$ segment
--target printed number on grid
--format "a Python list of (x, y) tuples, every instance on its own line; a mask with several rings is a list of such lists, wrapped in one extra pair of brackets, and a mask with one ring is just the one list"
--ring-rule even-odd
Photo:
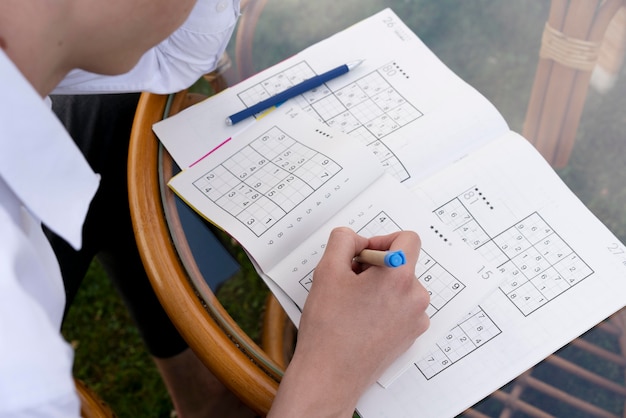
[(219, 165), (204, 174), (193, 183), (204, 195), (239, 221), (259, 237), (315, 191), (341, 171), (341, 166), (327, 156), (312, 149), (295, 140), (277, 127), (273, 127)]
[[(416, 276), (422, 283), (430, 294), (430, 303), (427, 309), (427, 314), (432, 317), (465, 288), (464, 284), (449, 272), (428, 253), (423, 247), (420, 252), (416, 269)], [(379, 235), (386, 235), (402, 229), (384, 212), (380, 212), (357, 231), (361, 235), (368, 237)], [(308, 291), (312, 283), (313, 277), (313, 271), (310, 271), (307, 275), (300, 280), (300, 284)]]
[(498, 268), (505, 278), (500, 290), (506, 294), (508, 298), (526, 317), (592, 274), (592, 270), (543, 218), (538, 212), (534, 212), (503, 231), (491, 237), (480, 224), (473, 212), (495, 209), (477, 187), (473, 187), (435, 210), (434, 213), (447, 225), (457, 232), (467, 244)]
[[(423, 113), (405, 99), (393, 86), (393, 79), (408, 77), (396, 62), (391, 62), (367, 74), (353, 82), (334, 91), (326, 85), (319, 86), (293, 99), (305, 111), (316, 116), (319, 120), (348, 134), (357, 138), (373, 152), (387, 171), (399, 180), (404, 181), (409, 178), (409, 174), (400, 160), (384, 142), (384, 138), (423, 116)], [(306, 62), (300, 62), (254, 85), (238, 94), (241, 101), (248, 107), (279, 93), (315, 75), (315, 73)]]

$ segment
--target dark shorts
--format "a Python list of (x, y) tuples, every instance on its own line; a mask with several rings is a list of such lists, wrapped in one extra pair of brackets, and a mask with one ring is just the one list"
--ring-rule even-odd
[(120, 294), (134, 319), (150, 354), (160, 358), (166, 358), (181, 353), (187, 346), (161, 306), (146, 275), (137, 249), (131, 222), (127, 195), (126, 168), (130, 132), (139, 94), (113, 94), (109, 95), (52, 96), (53, 109), (83, 152), (94, 171), (101, 175), (100, 188), (91, 204), (83, 230), (83, 248), (76, 252), (62, 239), (48, 231), (47, 232), (60, 264), (67, 294), (67, 310), (70, 306), (93, 259), (97, 257)]

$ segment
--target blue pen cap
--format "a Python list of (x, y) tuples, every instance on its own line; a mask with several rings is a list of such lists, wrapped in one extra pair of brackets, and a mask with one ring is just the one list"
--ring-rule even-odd
[(389, 251), (385, 256), (384, 261), (386, 266), (391, 267), (397, 267), (405, 264), (406, 260), (405, 256), (402, 250), (396, 251)]

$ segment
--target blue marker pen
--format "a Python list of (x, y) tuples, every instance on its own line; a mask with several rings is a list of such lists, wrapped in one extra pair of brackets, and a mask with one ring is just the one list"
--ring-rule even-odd
[(365, 249), (358, 255), (354, 259), (356, 262), (379, 266), (394, 267), (398, 267), (406, 263), (406, 258), (402, 250), (392, 251), (386, 251)]

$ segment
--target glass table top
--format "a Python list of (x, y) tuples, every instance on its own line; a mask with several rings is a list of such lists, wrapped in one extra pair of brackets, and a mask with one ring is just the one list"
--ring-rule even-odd
[[(516, 3), (481, 0), (452, 1), (448, 0), (400, 0), (388, 1), (360, 0), (301, 2), (293, 0), (269, 0), (263, 9), (255, 29), (252, 52), (252, 73), (260, 71), (329, 36), (389, 6), (447, 66), (491, 101), (502, 114), (512, 130), (522, 132), (536, 73), (543, 30), (550, 13), (551, 2), (545, 1)], [(614, 84), (610, 89), (593, 79), (588, 88), (572, 151), (566, 163), (556, 168), (560, 177), (589, 208), (623, 243), (626, 239), (626, 155), (624, 151), (626, 136), (626, 68), (621, 67), (615, 74)], [(235, 284), (230, 281), (224, 285), (212, 283), (205, 277), (192, 275), (191, 281), (198, 286), (201, 297), (205, 282), (248, 335), (258, 342), (258, 317), (262, 312), (267, 292), (263, 285), (249, 284), (250, 269), (234, 274), (230, 269), (237, 269), (228, 262), (223, 264), (227, 275), (235, 274)], [(591, 391), (595, 402), (610, 404), (605, 408), (620, 417), (624, 412), (623, 372), (626, 362), (621, 354), (623, 339), (612, 323), (595, 329), (584, 338), (602, 345), (616, 357), (601, 367), (613, 368), (607, 373), (621, 383), (621, 389), (611, 390), (606, 394), (595, 386), (570, 389), (573, 393)], [(202, 242), (204, 234), (217, 236), (230, 251), (229, 260), (238, 258), (237, 251), (214, 229), (200, 224), (192, 213), (183, 214), (188, 231), (201, 231), (198, 239)], [(499, 400), (495, 397), (478, 406), (469, 416), (497, 415), (508, 401)], [(587, 416), (592, 412), (577, 409), (566, 401), (563, 406), (545, 406), (554, 415)], [(244, 349), (257, 356), (256, 360), (279, 375), (281, 371), (254, 346), (242, 339)], [(573, 385), (576, 378), (561, 376), (563, 369), (548, 363), (538, 372)], [(536, 403), (543, 405), (551, 402), (541, 390), (532, 390), (533, 377), (529, 377), (531, 389), (526, 391), (528, 399), (541, 398)], [(198, 256), (195, 261), (200, 271), (210, 272), (214, 265), (209, 258)], [(562, 355), (574, 362), (580, 355), (577, 344), (564, 348)], [(228, 50), (230, 56), (235, 57), (234, 38)], [(253, 308), (241, 310), (242, 300)], [(517, 390), (510, 386), (503, 390), (508, 393)], [(599, 360), (594, 358), (588, 361), (597, 366)], [(178, 206), (178, 216), (187, 209)], [(240, 331), (226, 329), (235, 335)], [(534, 417), (534, 411), (524, 411)], [(246, 263), (240, 258), (236, 262)]]

